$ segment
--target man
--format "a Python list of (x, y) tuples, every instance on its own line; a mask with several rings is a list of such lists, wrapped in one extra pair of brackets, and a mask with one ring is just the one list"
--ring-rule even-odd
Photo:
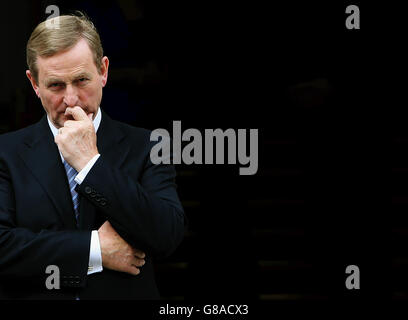
[[(7, 299), (153, 299), (159, 297), (154, 278), (152, 259), (169, 255), (180, 243), (184, 234), (184, 213), (176, 192), (174, 167), (170, 165), (153, 165), (150, 159), (151, 142), (149, 131), (129, 126), (110, 119), (101, 109), (102, 89), (107, 84), (109, 60), (104, 56), (98, 33), (87, 17), (81, 16), (62, 16), (40, 23), (33, 32), (27, 44), (27, 61), (29, 69), (26, 73), (47, 114), (38, 123), (24, 129), (0, 136), (0, 297)], [(46, 286), (48, 265), (58, 267), (60, 278), (60, 289), (54, 280), (52, 288)]]

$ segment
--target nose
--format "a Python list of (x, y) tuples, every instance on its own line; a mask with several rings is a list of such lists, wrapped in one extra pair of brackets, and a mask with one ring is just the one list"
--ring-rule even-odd
[(73, 107), (77, 105), (78, 105), (78, 94), (76, 88), (75, 88), (70, 84), (66, 86), (66, 88), (63, 101), (68, 107)]

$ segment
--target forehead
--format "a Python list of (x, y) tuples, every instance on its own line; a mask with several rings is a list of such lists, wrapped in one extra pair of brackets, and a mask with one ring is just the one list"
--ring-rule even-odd
[(50, 57), (37, 57), (37, 63), (39, 74), (39, 78), (56, 77), (66, 77), (79, 72), (97, 72), (93, 59), (93, 55), (87, 43), (84, 39), (81, 39), (75, 46), (70, 49), (60, 52)]

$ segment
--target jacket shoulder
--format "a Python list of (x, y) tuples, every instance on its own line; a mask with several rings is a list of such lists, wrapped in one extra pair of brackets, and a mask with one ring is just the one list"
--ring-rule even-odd
[(35, 129), (38, 125), (38, 123), (36, 123), (24, 128), (17, 130), (1, 134), (0, 135), (0, 150), (7, 150), (5, 151), (12, 149), (16, 147), (28, 139), (33, 137), (33, 134)]
[(122, 122), (116, 121), (115, 122), (115, 123), (120, 130), (124, 133), (126, 137), (131, 139), (130, 140), (134, 143), (141, 144), (149, 144), (151, 143), (150, 139), (152, 130), (147, 129), (130, 125)]

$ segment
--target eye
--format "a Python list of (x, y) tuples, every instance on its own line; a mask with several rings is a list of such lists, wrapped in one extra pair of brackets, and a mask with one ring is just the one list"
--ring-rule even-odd
[(51, 88), (58, 88), (62, 86), (62, 84), (60, 83), (52, 83), (48, 86)]
[(77, 84), (83, 86), (81, 85), (86, 85), (89, 79), (85, 77), (80, 77), (82, 78), (79, 78), (76, 80)]

